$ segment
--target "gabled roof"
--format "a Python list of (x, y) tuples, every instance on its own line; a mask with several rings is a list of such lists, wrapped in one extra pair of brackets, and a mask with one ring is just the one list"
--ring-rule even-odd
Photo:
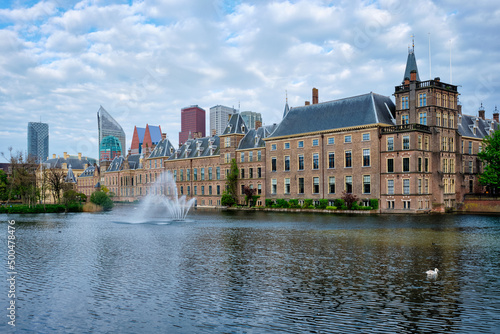
[(98, 167), (97, 167), (94, 165), (89, 165), (79, 176), (79, 178), (84, 177), (93, 177), (96, 170), (96, 168), (98, 172)]
[(249, 131), (243, 119), (239, 113), (234, 113), (231, 117), (224, 131), (223, 135), (232, 134), (245, 134)]
[(129, 164), (129, 169), (137, 169), (142, 168), (142, 167), (140, 163), (141, 154), (132, 154), (127, 157), (127, 160)]
[(137, 132), (139, 141), (139, 143), (142, 143), (144, 139), (144, 136), (146, 128), (142, 128), (136, 127)]
[(76, 178), (73, 172), (72, 167), (73, 166), (69, 165), (67, 174), (64, 181), (68, 183), (76, 183)]
[(201, 157), (207, 157), (212, 156), (219, 155), (220, 149), (220, 140), (218, 136), (211, 137), (206, 137), (195, 139), (189, 139), (178, 149), (172, 154), (168, 160), (174, 160), (190, 158)]
[(162, 139), (160, 126), (154, 126), (148, 125), (149, 130), (151, 138), (151, 142), (155, 144), (155, 143), (159, 143)]
[(417, 81), (420, 81), (417, 65), (416, 59), (415, 57), (414, 50), (411, 50), (410, 48), (408, 55), (406, 67), (404, 76), (403, 81), (404, 83), (405, 78), (411, 79), (410, 78), (411, 71), (415, 70), (416, 72), (416, 77)]
[(169, 157), (170, 157), (175, 150), (174, 146), (171, 143), (168, 139), (162, 139), (156, 146), (148, 158)]
[(372, 93), (368, 93), (363, 95), (326, 102), (298, 107), (291, 108), (286, 116), (277, 127), (275, 131), (268, 137), (272, 138), (275, 137), (288, 136), (305, 133), (328, 130), (382, 123), (383, 124), (394, 125), (393, 120), (393, 115), (395, 111), (395, 107), (393, 101), (388, 97)]
[(117, 171), (121, 170), (123, 167), (124, 158), (122, 156), (118, 156), (114, 158), (106, 171), (106, 172), (110, 172)]
[(55, 168), (60, 169), (65, 162), (67, 166), (71, 165), (73, 169), (79, 170), (83, 170), (87, 167), (84, 165), (92, 165), (96, 163), (96, 159), (86, 157), (82, 156), (80, 160), (77, 156), (68, 156), (66, 159), (62, 158), (57, 158), (49, 159), (43, 163), (45, 165), (49, 167), (47, 168)]
[(484, 120), (480, 118), (475, 116), (465, 115), (461, 115), (459, 118), (458, 127), (458, 131), (461, 136), (463, 136), (481, 139), (489, 135), (491, 130), (495, 131), (500, 129), (500, 124), (493, 120)]
[(277, 123), (272, 125), (263, 127), (259, 127), (258, 129), (250, 129), (247, 133), (242, 139), (239, 144), (238, 149), (247, 149), (265, 147), (265, 142), (263, 139), (271, 135), (273, 131), (277, 128)]

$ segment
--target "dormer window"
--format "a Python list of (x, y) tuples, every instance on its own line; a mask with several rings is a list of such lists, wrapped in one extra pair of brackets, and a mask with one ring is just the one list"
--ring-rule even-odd
[(241, 127), (241, 132), (244, 133), (245, 133), (245, 127), (243, 124)]

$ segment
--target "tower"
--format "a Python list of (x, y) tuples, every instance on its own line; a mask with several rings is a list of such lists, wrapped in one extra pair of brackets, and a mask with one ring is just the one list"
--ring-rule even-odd
[(35, 122), (28, 122), (28, 155), (33, 157), (36, 159), (36, 163), (44, 162), (48, 159), (49, 149), (49, 127), (47, 123)]
[[(116, 156), (123, 156), (126, 148), (126, 138), (125, 133), (119, 124), (101, 105), (97, 113), (98, 125), (99, 154), (99, 162), (106, 160), (112, 160)], [(107, 137), (115, 137), (113, 138), (106, 138)]]
[(206, 125), (205, 118), (206, 113), (204, 109), (200, 108), (197, 104), (181, 109), (181, 132), (179, 132), (179, 145), (182, 145), (188, 138), (190, 134), (201, 132), (201, 137), (205, 137), (205, 129)]

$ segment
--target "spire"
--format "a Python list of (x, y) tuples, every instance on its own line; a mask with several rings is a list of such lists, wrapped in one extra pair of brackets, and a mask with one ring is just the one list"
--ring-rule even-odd
[(414, 37), (412, 34), (412, 48), (409, 48), (408, 53), (408, 55), (406, 67), (403, 80), (403, 83), (406, 78), (411, 79), (411, 73), (412, 71), (416, 71), (416, 81), (420, 81), (417, 65), (417, 64), (414, 52)]
[(283, 114), (283, 118), (286, 118), (284, 117), (288, 114), (289, 110), (288, 99), (287, 94), (287, 90), (286, 93), (286, 102)]

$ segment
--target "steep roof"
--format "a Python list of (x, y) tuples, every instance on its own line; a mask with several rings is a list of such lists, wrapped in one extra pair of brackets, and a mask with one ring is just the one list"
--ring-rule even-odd
[(415, 57), (414, 50), (410, 49), (408, 55), (406, 67), (404, 76), (403, 81), (407, 78), (410, 79), (410, 75), (413, 70), (417, 71), (416, 72), (416, 77), (417, 81), (420, 81), (417, 65), (416, 59)]
[(239, 113), (234, 113), (231, 117), (224, 131), (223, 135), (232, 134), (245, 134), (249, 131), (243, 119)]
[(481, 139), (489, 135), (491, 131), (495, 131), (500, 129), (500, 124), (493, 120), (484, 120), (478, 117), (469, 115), (459, 115), (458, 129), (459, 135), (463, 136)]
[(138, 137), (139, 141), (139, 143), (142, 143), (144, 139), (144, 136), (146, 128), (144, 128), (136, 127)]
[(220, 149), (220, 140), (218, 136), (211, 137), (206, 137), (195, 139), (189, 139), (178, 149), (172, 154), (168, 160), (174, 160), (190, 158), (201, 157), (207, 157), (217, 155), (219, 155)]
[(148, 158), (169, 157), (170, 157), (175, 150), (174, 146), (171, 143), (168, 139), (162, 139), (156, 146)]
[(290, 109), (288, 103), (289, 102), (286, 102), (283, 114), (283, 118), (287, 115)]
[(76, 183), (76, 178), (73, 172), (72, 167), (73, 166), (69, 165), (67, 174), (65, 178), (65, 182), (70, 183)]
[(269, 126), (260, 127), (256, 130), (257, 129), (250, 129), (247, 133), (242, 139), (239, 144), (238, 149), (247, 149), (265, 147), (265, 141), (262, 139), (269, 137), (272, 133), (277, 127), (277, 123)]
[(73, 169), (82, 170), (86, 168), (85, 164), (86, 165), (92, 165), (96, 163), (96, 159), (91, 158), (83, 156), (79, 160), (78, 156), (68, 156), (66, 159), (62, 158), (57, 158), (49, 159), (43, 164), (51, 168), (56, 168), (60, 169), (65, 162), (67, 166), (71, 165)]
[(106, 171), (106, 172), (110, 172), (117, 171), (121, 170), (123, 166), (124, 159), (122, 156), (118, 156), (114, 158)]
[(154, 144), (160, 142), (162, 139), (160, 126), (154, 126), (148, 125), (150, 135), (152, 143)]
[(98, 171), (98, 167), (94, 166), (96, 165), (90, 165), (92, 166), (88, 166), (79, 176), (79, 178), (84, 177), (93, 177), (96, 170), (97, 169)]
[(298, 107), (291, 108), (289, 112), (269, 137), (275, 137), (288, 136), (305, 133), (373, 124), (381, 123), (383, 124), (394, 125), (393, 116), (395, 109), (394, 102), (388, 97), (372, 93), (326, 102)]
[(142, 168), (141, 164), (140, 163), (141, 154), (132, 154), (127, 157), (127, 160), (129, 164), (129, 168), (132, 169), (137, 169)]

